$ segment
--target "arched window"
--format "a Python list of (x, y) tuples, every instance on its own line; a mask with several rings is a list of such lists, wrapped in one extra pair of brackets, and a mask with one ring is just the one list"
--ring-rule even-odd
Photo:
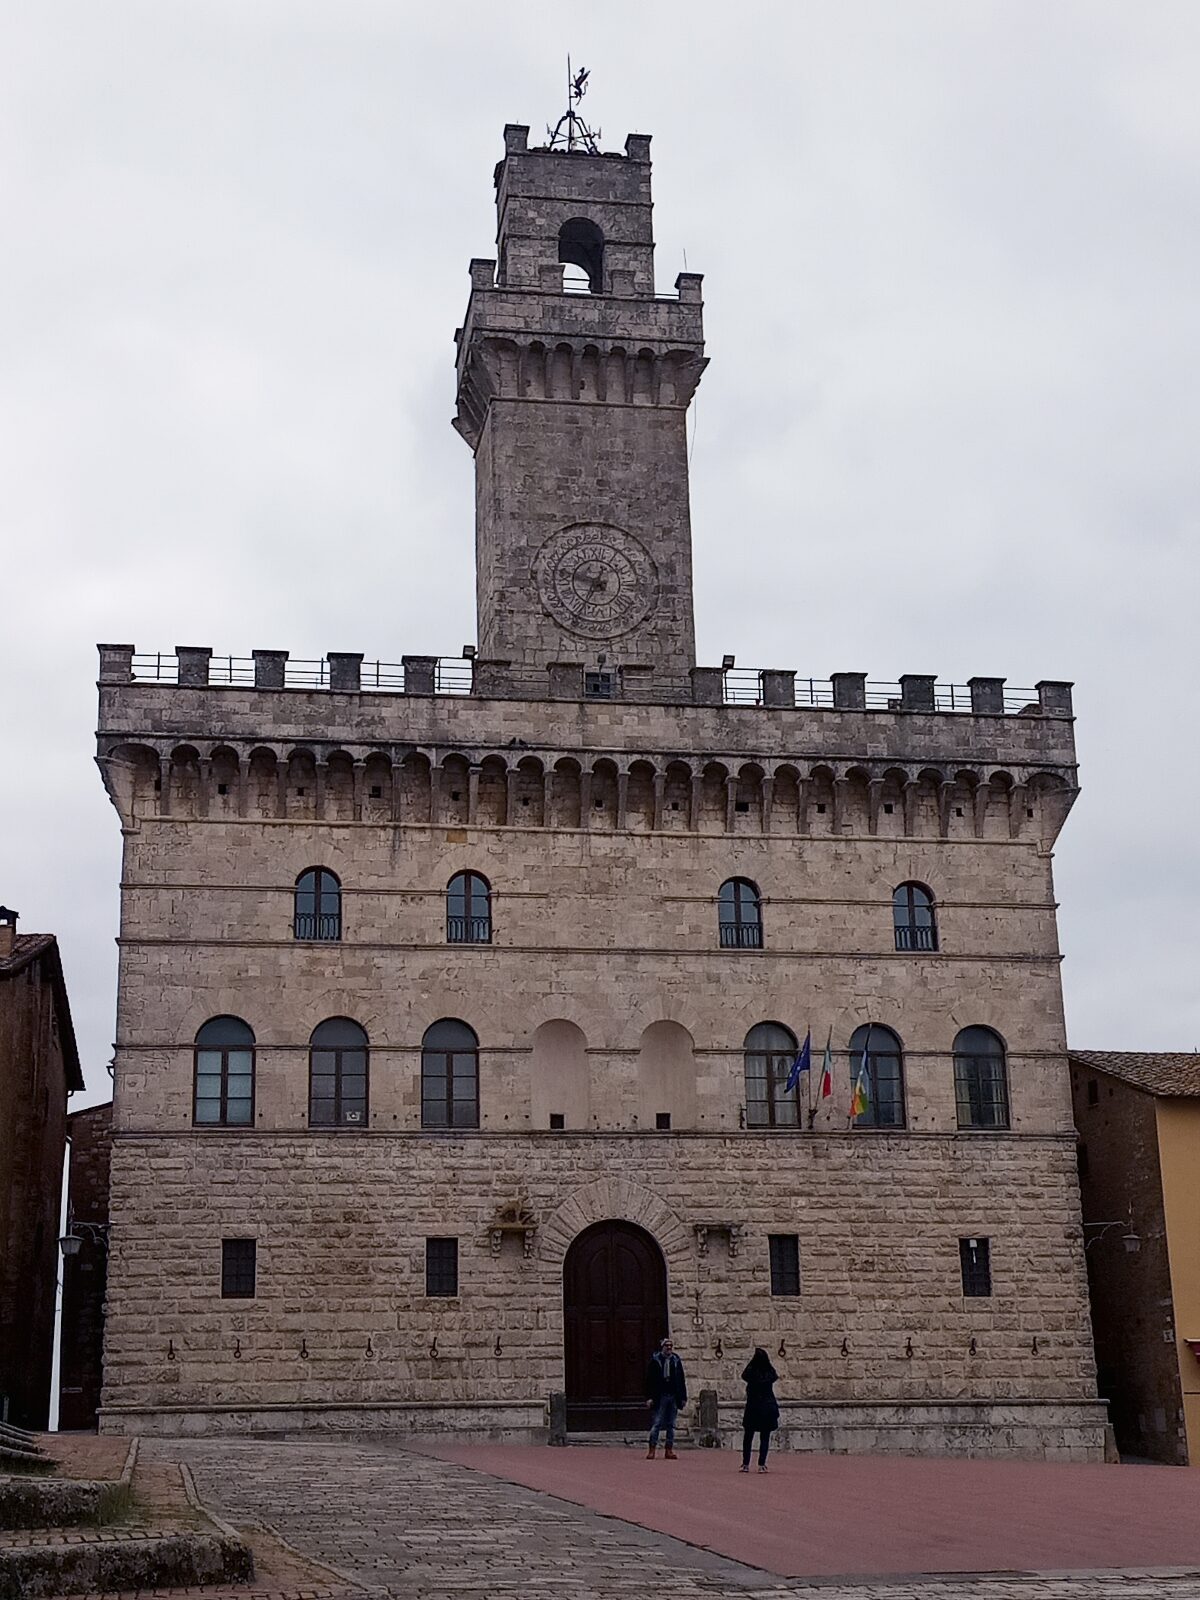
[(986, 1026), (972, 1026), (960, 1031), (954, 1042), (954, 1071), (958, 1126), (962, 1129), (1000, 1129), (1009, 1127), (1010, 1119), (1005, 1050), (1004, 1044), (998, 1035)]
[(722, 883), (718, 898), (720, 948), (762, 948), (761, 898), (757, 888), (749, 879), (735, 878)]
[(431, 1026), (423, 1036), (421, 1071), (422, 1108), (422, 1126), (426, 1128), (478, 1128), (479, 1122), (478, 1038), (470, 1027), (458, 1019), (442, 1019)]
[(360, 1128), (366, 1126), (368, 1105), (368, 1036), (359, 1025), (347, 1018), (341, 1017), (324, 1021), (315, 1028), (310, 1039), (310, 1087), (309, 1126)]
[(849, 1043), (850, 1087), (853, 1107), (861, 1079), (861, 1108), (853, 1113), (853, 1125), (860, 1128), (903, 1128), (906, 1122), (904, 1094), (902, 1045), (897, 1035), (888, 1028), (878, 1025), (864, 1025), (854, 1030)]
[(253, 1123), (254, 1101), (255, 1035), (242, 1019), (226, 1015), (211, 1019), (203, 1024), (196, 1035), (194, 1059), (194, 1124), (210, 1126), (247, 1126)]
[(341, 887), (339, 878), (328, 869), (318, 867), (308, 869), (298, 877), (295, 887), (294, 920), (294, 939), (308, 941), (339, 941), (342, 935), (341, 922)]
[(488, 880), (476, 872), (464, 871), (454, 875), (447, 886), (446, 935), (448, 943), (491, 943), (491, 892)]
[(785, 1086), (790, 1070), (798, 1052), (798, 1044), (793, 1032), (774, 1022), (757, 1024), (747, 1035), (744, 1046), (746, 1121), (748, 1126), (799, 1126), (799, 1091), (786, 1092)]
[(933, 896), (927, 888), (917, 882), (906, 882), (896, 888), (893, 895), (893, 911), (896, 951), (937, 951), (938, 940)]
[(563, 224), (559, 233), (559, 262), (579, 268), (586, 279), (586, 286), (577, 280), (573, 282), (568, 275), (564, 275), (564, 288), (578, 292), (602, 293), (604, 288), (604, 237), (599, 227), (589, 219), (573, 218)]

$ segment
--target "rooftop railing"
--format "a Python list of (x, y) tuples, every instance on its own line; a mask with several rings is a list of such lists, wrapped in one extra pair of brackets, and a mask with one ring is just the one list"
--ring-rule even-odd
[(837, 673), (826, 679), (799, 676), (790, 670), (696, 667), (686, 674), (666, 675), (647, 667), (617, 666), (594, 672), (580, 664), (560, 663), (536, 670), (479, 658), (406, 656), (398, 663), (367, 661), (359, 654), (333, 653), (318, 659), (294, 659), (285, 651), (255, 651), (250, 658), (215, 654), (205, 647), (178, 647), (174, 653), (138, 654), (131, 646), (101, 645), (101, 683), (159, 683), (191, 688), (244, 688), (522, 699), (595, 700), (736, 707), (819, 708), (831, 710), (1071, 717), (1071, 684), (1047, 679), (1030, 688), (1011, 687), (1001, 678), (973, 678), (966, 684), (941, 683), (932, 675), (905, 675), (895, 682), (869, 681), (863, 673)]

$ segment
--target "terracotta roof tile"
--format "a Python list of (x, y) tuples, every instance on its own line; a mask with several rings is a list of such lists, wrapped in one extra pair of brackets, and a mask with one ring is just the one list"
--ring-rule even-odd
[(1193, 1052), (1155, 1052), (1085, 1051), (1069, 1050), (1071, 1064), (1098, 1070), (1151, 1094), (1161, 1096), (1200, 1096), (1200, 1054)]
[(23, 968), (38, 955), (55, 943), (55, 934), (16, 934), (11, 954), (0, 959), (0, 974), (15, 973)]

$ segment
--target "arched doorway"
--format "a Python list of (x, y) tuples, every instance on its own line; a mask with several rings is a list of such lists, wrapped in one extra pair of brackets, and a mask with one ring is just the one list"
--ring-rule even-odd
[(668, 1331), (666, 1267), (661, 1253), (652, 1236), (639, 1227), (620, 1221), (602, 1221), (586, 1229), (571, 1244), (564, 1262), (564, 1316), (567, 1426), (575, 1430), (618, 1430), (646, 1424), (644, 1374), (650, 1355)]

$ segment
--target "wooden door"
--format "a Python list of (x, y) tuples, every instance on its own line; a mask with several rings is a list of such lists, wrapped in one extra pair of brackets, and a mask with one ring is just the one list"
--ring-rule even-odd
[(644, 1380), (649, 1357), (668, 1332), (666, 1270), (658, 1245), (646, 1231), (625, 1222), (605, 1221), (588, 1228), (573, 1241), (564, 1264), (564, 1313), (567, 1425), (574, 1430), (619, 1430), (647, 1425)]

